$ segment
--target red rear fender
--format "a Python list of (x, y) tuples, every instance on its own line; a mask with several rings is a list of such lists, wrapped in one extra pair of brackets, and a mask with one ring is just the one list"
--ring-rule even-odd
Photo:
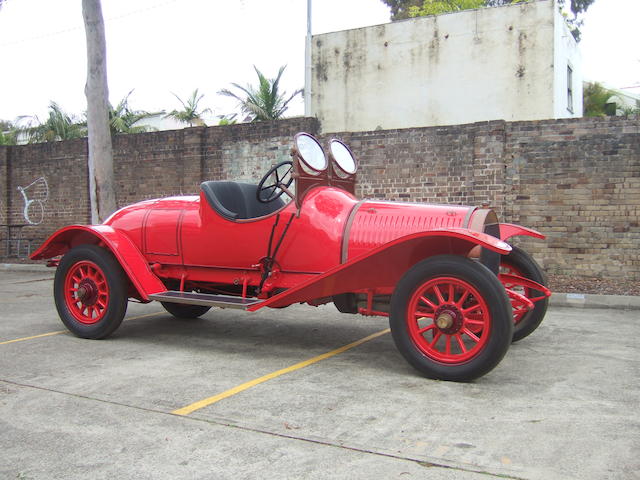
[(74, 225), (60, 229), (45, 241), (43, 245), (31, 255), (31, 259), (38, 260), (50, 258), (64, 254), (73, 247), (84, 244), (90, 244), (99, 245), (111, 251), (117, 259), (134, 286), (142, 300), (148, 301), (150, 294), (161, 292), (167, 290), (162, 282), (151, 270), (147, 261), (129, 237), (106, 225)]

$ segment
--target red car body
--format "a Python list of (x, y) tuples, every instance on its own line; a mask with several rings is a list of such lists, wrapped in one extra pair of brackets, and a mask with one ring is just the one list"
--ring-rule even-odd
[[(271, 169), (258, 186), (229, 182), (204, 182), (199, 196), (183, 196), (144, 201), (118, 210), (101, 225), (68, 226), (55, 233), (32, 255), (33, 260), (64, 256), (49, 263), (58, 267), (55, 290), (57, 308), (63, 321), (78, 336), (102, 339), (117, 328), (126, 308), (127, 297), (143, 301), (159, 300), (176, 316), (198, 316), (212, 306), (240, 308), (252, 311), (265, 307), (284, 307), (301, 301), (316, 305), (333, 301), (342, 312), (391, 316), (394, 340), (409, 362), (426, 376), (451, 380), (469, 380), (488, 372), (501, 360), (519, 323), (530, 323), (521, 338), (532, 332), (543, 318), (549, 291), (543, 286), (544, 277), (530, 257), (518, 262), (506, 240), (515, 235), (543, 236), (535, 231), (513, 225), (498, 224), (496, 213), (486, 208), (358, 200), (355, 196), (355, 160), (346, 157), (344, 143), (332, 141), (328, 160), (313, 137), (299, 133), (292, 148), (293, 163), (285, 162)], [(396, 290), (411, 272), (422, 282), (412, 294), (410, 286)], [(497, 327), (502, 320), (505, 300), (509, 311), (509, 326)], [(281, 202), (283, 193), (294, 197), (289, 203)], [(295, 194), (289, 189), (295, 180)], [(453, 264), (451, 275), (445, 269)]]

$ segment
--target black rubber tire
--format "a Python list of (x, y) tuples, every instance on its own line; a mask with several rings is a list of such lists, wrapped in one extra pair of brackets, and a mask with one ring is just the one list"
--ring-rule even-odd
[[(100, 247), (88, 244), (74, 247), (61, 259), (56, 271), (54, 281), (54, 298), (57, 310), (62, 321), (69, 330), (78, 337), (90, 339), (102, 339), (112, 334), (120, 325), (126, 313), (128, 301), (128, 279), (121, 266), (111, 252)], [(92, 262), (98, 266), (104, 275), (109, 293), (109, 298), (103, 318), (94, 324), (86, 324), (77, 320), (71, 312), (65, 299), (64, 286), (67, 275), (74, 266), (83, 261)]]
[[(532, 280), (546, 287), (547, 285), (547, 280), (546, 276), (540, 267), (531, 256), (519, 247), (512, 246), (512, 251), (507, 255), (503, 255), (501, 259), (501, 266), (511, 266), (520, 271), (525, 278)], [(538, 301), (534, 304), (534, 309), (525, 314), (521, 320), (514, 326), (513, 342), (516, 342), (526, 337), (538, 328), (544, 318), (548, 307), (549, 299), (545, 299)], [(541, 296), (542, 292), (535, 290), (531, 293), (533, 297)]]
[[(466, 258), (452, 255), (441, 255), (421, 261), (408, 270), (397, 284), (391, 299), (390, 318), (390, 327), (395, 344), (400, 352), (410, 364), (424, 376), (434, 379), (464, 382), (473, 380), (486, 374), (498, 365), (506, 353), (510, 345), (513, 331), (513, 322), (510, 305), (503, 286), (492, 272), (482, 264)], [(417, 288), (430, 280), (440, 277), (448, 277), (462, 280), (475, 288), (487, 305), (492, 325), (489, 331), (483, 331), (482, 335), (490, 335), (477, 354), (463, 362), (457, 363), (444, 363), (429, 357), (419, 349), (412, 339), (408, 330), (406, 319), (410, 300)]]
[(182, 304), (167, 302), (161, 302), (162, 306), (171, 314), (176, 318), (189, 319), (194, 319), (199, 317), (203, 315), (208, 312), (211, 308), (210, 306), (192, 305), (186, 304)]

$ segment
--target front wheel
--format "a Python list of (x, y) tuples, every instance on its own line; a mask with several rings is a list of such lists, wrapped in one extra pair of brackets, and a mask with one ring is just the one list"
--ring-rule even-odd
[[(519, 288), (517, 286), (507, 284), (506, 287), (512, 289), (528, 298), (534, 302), (534, 308), (526, 313), (514, 308), (514, 327), (513, 342), (516, 342), (526, 337), (538, 328), (545, 316), (548, 306), (549, 300), (543, 293), (527, 287)], [(513, 246), (511, 252), (507, 255), (502, 256), (500, 264), (500, 269), (502, 272), (526, 278), (545, 286), (547, 285), (547, 280), (543, 271), (531, 256), (519, 247)]]
[(443, 255), (421, 261), (410, 269), (399, 281), (391, 298), (390, 325), (394, 341), (400, 352), (410, 364), (426, 377), (452, 381), (469, 381), (484, 375), (496, 367), (508, 350), (512, 338), (513, 324), (509, 302), (503, 287), (495, 275), (483, 265), (466, 258), (447, 255)]
[(120, 325), (126, 312), (128, 299), (126, 274), (111, 252), (94, 245), (80, 245), (70, 250), (61, 260), (56, 272), (54, 282), (54, 297), (57, 310), (62, 321), (71, 332), (80, 338), (98, 339), (105, 338), (116, 330)]

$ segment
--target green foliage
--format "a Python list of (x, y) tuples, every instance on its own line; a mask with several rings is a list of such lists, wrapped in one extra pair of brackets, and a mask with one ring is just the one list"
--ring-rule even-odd
[(423, 0), (422, 6), (410, 6), (408, 9), (408, 17), (414, 17), (456, 12), (471, 9), (475, 9), (487, 7), (521, 3), (527, 2), (531, 0)]
[(622, 115), (627, 116), (636, 116), (640, 115), (640, 104), (639, 104), (634, 107), (632, 106), (621, 106), (620, 109), (622, 113)]
[[(595, 0), (570, 0), (570, 8), (572, 13), (576, 16), (582, 13), (586, 12), (587, 9), (593, 4)], [(561, 8), (564, 7), (566, 0), (558, 0), (558, 3)]]
[(0, 131), (0, 145), (15, 145), (17, 141), (17, 133), (15, 130), (11, 130), (6, 132)]
[(616, 102), (611, 100), (616, 98), (616, 93), (606, 88), (601, 84), (597, 82), (591, 82), (586, 84), (583, 90), (583, 115), (587, 117), (604, 116), (612, 116), (616, 114)]
[(10, 121), (0, 120), (0, 145), (15, 145), (17, 140), (17, 130), (15, 126)]
[(55, 102), (51, 101), (49, 107), (48, 117), (45, 122), (40, 123), (38, 117), (19, 117), (19, 120), (27, 120), (27, 126), (19, 128), (18, 132), (26, 135), (28, 143), (35, 143), (67, 140), (85, 137), (87, 135), (86, 126), (86, 122), (79, 120), (67, 113)]
[(203, 126), (207, 126), (202, 118), (202, 114), (212, 111), (208, 108), (201, 110), (198, 109), (198, 105), (204, 96), (204, 94), (199, 94), (197, 87), (185, 103), (182, 99), (175, 94), (173, 94), (182, 105), (183, 109), (181, 110), (174, 110), (165, 116), (167, 117), (171, 117), (183, 123), (188, 123), (190, 127), (194, 125)]
[(391, 18), (392, 21), (395, 21), (404, 19), (409, 18), (409, 9), (412, 7), (421, 7), (423, 3), (423, 0), (380, 0), (390, 8)]
[(231, 97), (237, 100), (241, 111), (249, 116), (252, 122), (271, 120), (281, 118), (287, 109), (290, 102), (294, 97), (302, 92), (302, 89), (296, 90), (292, 95), (287, 98), (285, 92), (280, 92), (279, 84), (286, 66), (281, 66), (275, 79), (268, 79), (254, 66), (258, 79), (258, 86), (248, 85), (244, 87), (236, 83), (231, 84), (240, 92), (236, 93), (228, 89), (219, 90), (219, 94)]
[(423, 4), (419, 7), (415, 6), (409, 8), (409, 17), (415, 17), (440, 14), (460, 11), (470, 9), (477, 9), (485, 6), (485, 0), (424, 0)]
[(380, 0), (390, 8), (391, 16), (391, 20), (394, 21), (418, 16), (431, 15), (460, 11), (467, 9), (471, 9), (494, 6), (499, 6), (522, 2), (527, 0)]
[[(576, 41), (580, 41), (580, 34), (581, 36), (580, 28), (584, 21), (578, 17), (584, 13), (595, 0), (569, 0), (569, 4), (571, 12), (573, 15), (573, 19), (563, 14), (571, 32)], [(566, 0), (557, 0), (558, 6), (562, 13), (566, 3)]]
[(150, 127), (142, 126), (134, 126), (134, 124), (140, 120), (154, 115), (154, 113), (140, 110), (132, 110), (129, 105), (128, 100), (133, 91), (132, 89), (118, 104), (114, 109), (110, 103), (109, 108), (109, 121), (111, 133), (112, 136), (118, 134), (140, 133), (152, 130)]
[[(454, 12), (470, 9), (508, 5), (513, 4), (526, 2), (531, 0), (380, 0), (390, 8), (391, 16), (391, 20), (394, 21), (413, 17)], [(595, 0), (557, 0), (558, 7), (562, 11), (567, 3), (574, 18), (565, 15), (565, 19), (568, 23), (569, 27), (578, 42), (580, 38), (580, 32), (579, 27), (583, 24), (579, 17), (583, 13), (592, 5)]]
[(220, 119), (218, 125), (221, 126), (232, 125), (237, 123), (236, 116), (237, 118), (237, 114), (231, 114), (229, 115), (223, 115), (219, 116)]

